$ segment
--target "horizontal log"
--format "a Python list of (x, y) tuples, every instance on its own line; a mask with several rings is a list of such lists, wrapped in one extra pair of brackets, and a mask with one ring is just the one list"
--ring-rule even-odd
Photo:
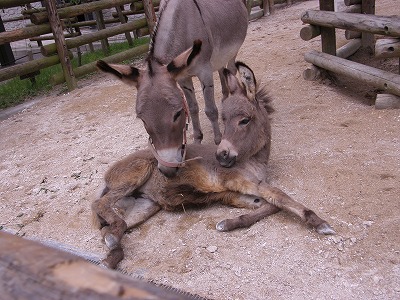
[[(338, 49), (337, 48), (336, 55), (337, 56), (341, 58), (346, 58), (354, 54), (361, 46), (361, 39), (354, 39)], [(304, 70), (302, 75), (304, 79), (310, 81), (314, 81), (320, 78), (326, 77), (326, 71), (314, 65), (311, 65)]]
[[(35, 37), (28, 39), (31, 41), (39, 41), (50, 40), (54, 40), (54, 36), (37, 36), (39, 37)], [(64, 34), (64, 38), (70, 38), (74, 37), (82, 35), (80, 34), (82, 33), (74, 32), (72, 33)]]
[[(132, 0), (102, 0), (98, 1), (85, 3), (78, 5), (71, 6), (58, 9), (57, 11), (60, 19), (77, 16), (82, 14), (89, 13), (95, 11), (112, 8), (118, 6), (124, 5), (132, 2)], [(40, 13), (35, 13), (31, 15), (31, 22), (35, 24), (41, 24), (47, 22), (48, 20), (47, 12), (38, 12)]]
[(344, 0), (344, 4), (347, 6), (349, 6), (357, 4), (361, 4), (362, 2), (362, 0)]
[(150, 32), (148, 27), (145, 27), (141, 28), (137, 30), (136, 31), (137, 37), (142, 37), (147, 36), (151, 33)]
[[(75, 48), (79, 46), (100, 40), (113, 36), (145, 27), (147, 23), (146, 19), (142, 18), (142, 19), (135, 20), (128, 23), (115, 26), (111, 27), (91, 33), (90, 33), (66, 40), (66, 45), (68, 49)], [(44, 56), (48, 56), (53, 54), (57, 52), (56, 45), (54, 44), (49, 44), (41, 47), (41, 52)]]
[(0, 45), (3, 44), (17, 41), (34, 37), (44, 34), (47, 34), (52, 32), (50, 24), (43, 24), (41, 25), (29, 26), (9, 31), (1, 32), (0, 35)]
[[(133, 12), (137, 12), (142, 11), (144, 10), (144, 6), (142, 1), (138, 2), (135, 2), (130, 5), (130, 7)], [(152, 2), (154, 7), (158, 7), (159, 6), (161, 1), (159, 0), (153, 0)]]
[[(149, 44), (147, 44), (132, 48), (114, 55), (102, 59), (109, 63), (118, 63), (130, 59), (134, 58), (147, 52), (149, 48)], [(96, 62), (92, 62), (84, 65), (73, 70), (76, 78), (84, 76), (97, 70)], [(63, 73), (59, 73), (54, 75), (50, 79), (50, 83), (53, 85), (61, 84), (65, 81)]]
[(301, 20), (305, 23), (327, 27), (345, 29), (391, 36), (400, 37), (400, 16), (381, 16), (361, 14), (338, 12), (308, 10), (301, 15)]
[(345, 38), (348, 40), (352, 39), (361, 38), (362, 35), (361, 32), (349, 30), (345, 30)]
[(391, 94), (400, 95), (400, 75), (388, 72), (348, 60), (314, 50), (305, 54), (305, 60), (310, 63), (326, 70), (342, 75), (348, 76), (356, 80), (365, 82), (372, 85), (377, 88)]
[(14, 7), (22, 6), (30, 3), (39, 2), (39, 0), (1, 0), (0, 3), (0, 9), (2, 9)]
[(375, 108), (378, 109), (399, 109), (400, 107), (400, 97), (390, 94), (377, 94), (375, 104)]
[[(3, 81), (14, 78), (14, 77), (21, 76), (52, 66), (60, 63), (59, 57), (56, 55), (53, 56), (37, 59), (20, 64), (15, 65), (5, 68), (0, 68), (0, 82)], [(72, 60), (73, 55), (70, 51), (69, 56)]]
[(345, 7), (341, 10), (340, 11), (340, 12), (351, 13), (361, 13), (362, 11), (361, 5), (359, 4), (355, 5), (353, 5)]
[(262, 10), (260, 10), (256, 12), (250, 14), (249, 19), (251, 21), (258, 19), (264, 16), (264, 11)]
[(320, 35), (321, 33), (320, 26), (310, 25), (305, 25), (300, 31), (300, 36), (304, 41), (308, 41)]
[(377, 39), (375, 45), (375, 56), (381, 58), (385, 58), (400, 57), (400, 39)]
[(66, 299), (83, 300), (132, 299), (142, 300), (146, 299), (161, 300), (187, 300), (193, 298), (181, 293), (123, 275), (115, 271), (105, 269), (90, 263), (80, 257), (42, 244), (0, 231), (0, 290), (2, 299), (37, 300), (41, 299), (54, 300)]
[(336, 56), (342, 58), (347, 58), (354, 54), (356, 51), (360, 49), (362, 43), (361, 39), (353, 39), (343, 46), (336, 50)]

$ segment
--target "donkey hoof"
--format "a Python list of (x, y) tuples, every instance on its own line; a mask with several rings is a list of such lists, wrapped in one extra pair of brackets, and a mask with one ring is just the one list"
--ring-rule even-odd
[(109, 233), (104, 236), (104, 241), (107, 247), (111, 250), (112, 250), (119, 246), (119, 240), (115, 237), (116, 236), (110, 233)]
[(216, 230), (222, 232), (227, 231), (226, 220), (225, 220), (218, 222), (216, 225)]
[(107, 256), (103, 261), (102, 259), (102, 265), (110, 269), (116, 269), (119, 262), (123, 260), (124, 256), (124, 253), (122, 247), (119, 246), (109, 252)]
[(316, 231), (320, 234), (328, 235), (332, 235), (336, 234), (336, 233), (332, 227), (327, 223), (326, 222), (317, 226)]

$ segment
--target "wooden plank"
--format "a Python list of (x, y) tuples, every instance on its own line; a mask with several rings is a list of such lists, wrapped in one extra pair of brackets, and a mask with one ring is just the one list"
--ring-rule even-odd
[(358, 14), (354, 13), (334, 12), (312, 10), (308, 10), (302, 14), (301, 19), (304, 23), (328, 27), (352, 30), (396, 37), (400, 37), (400, 16), (382, 16)]
[[(321, 46), (322, 52), (327, 53), (332, 55), (336, 55), (336, 39), (335, 28), (329, 27), (322, 27), (320, 28), (321, 42)], [(334, 11), (334, 0), (319, 0), (320, 10), (323, 11)]]
[[(103, 30), (83, 35), (73, 38), (67, 40), (66, 45), (68, 49), (74, 48), (88, 43), (97, 41), (101, 39), (123, 33), (127, 31), (131, 31), (145, 27), (147, 24), (146, 20), (143, 18), (137, 20), (116, 26), (110, 27)], [(45, 56), (49, 56), (56, 53), (57, 49), (55, 44), (49, 44), (41, 47), (41, 53)]]
[[(132, 0), (101, 0), (87, 3), (83, 3), (79, 5), (77, 5), (61, 8), (58, 10), (58, 14), (61, 19), (72, 17), (91, 12), (100, 10), (112, 8), (116, 6), (127, 4), (132, 2)], [(31, 22), (35, 24), (40, 24), (44, 23), (48, 21), (48, 17), (46, 12), (41, 12), (37, 13), (33, 13), (31, 16)]]
[(67, 49), (64, 35), (60, 20), (58, 16), (56, 7), (55, 0), (46, 0), (46, 7), (52, 30), (54, 36), (58, 54), (63, 71), (66, 81), (69, 90), (71, 91), (77, 88), (77, 82), (74, 73), (73, 73), (71, 61), (68, 54), (68, 49)]
[[(102, 11), (100, 10), (101, 11), (96, 11), (94, 12), (98, 31), (104, 30), (106, 28), (104, 23), (104, 19)], [(101, 39), (101, 43), (102, 49), (104, 54), (107, 54), (109, 51), (109, 44), (107, 38), (103, 38)]]
[(159, 287), (152, 284), (125, 276), (117, 272), (98, 267), (75, 255), (45, 246), (42, 244), (0, 231), (0, 291), (1, 299), (36, 300), (71, 300), (92, 300), (129, 299), (143, 300), (147, 299), (160, 300), (187, 300), (196, 298), (186, 294)]
[(342, 75), (348, 76), (356, 80), (362, 81), (372, 85), (388, 93), (400, 96), (400, 75), (388, 72), (348, 60), (313, 50), (305, 54), (305, 59), (306, 61), (326, 70)]
[[(109, 63), (119, 63), (125, 60), (131, 59), (147, 52), (150, 45), (146, 44), (136, 47), (132, 48), (116, 54), (103, 58), (103, 60)], [(96, 71), (96, 62), (92, 62), (84, 65), (80, 67), (75, 68), (74, 71), (76, 77), (80, 77), (90, 73)], [(65, 80), (63, 73), (53, 75), (50, 79), (50, 82), (53, 86), (64, 82)]]

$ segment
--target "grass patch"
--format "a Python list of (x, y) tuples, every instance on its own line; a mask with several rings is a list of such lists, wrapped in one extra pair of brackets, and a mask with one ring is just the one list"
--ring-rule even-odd
[[(36, 82), (32, 83), (29, 79), (22, 80), (17, 77), (13, 79), (0, 83), (0, 109), (14, 106), (25, 101), (30, 98), (47, 92), (52, 89), (49, 80), (53, 75), (62, 72), (62, 69), (60, 64), (39, 70), (41, 71), (39, 75), (35, 77)], [(81, 56), (82, 65), (101, 59), (106, 57), (101, 49), (96, 51), (86, 53)], [(127, 42), (119, 43), (110, 44), (110, 51), (107, 56), (115, 54), (131, 48)], [(146, 38), (135, 39), (133, 47), (139, 46), (149, 42), (149, 38), (145, 37)], [(72, 60), (72, 64), (73, 68), (78, 67), (78, 58), (75, 56)]]

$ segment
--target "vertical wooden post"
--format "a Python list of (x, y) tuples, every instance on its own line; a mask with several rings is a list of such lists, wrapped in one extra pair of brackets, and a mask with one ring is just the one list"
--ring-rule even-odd
[[(332, 55), (336, 55), (336, 41), (335, 28), (333, 28), (321, 27), (321, 36), (322, 52)], [(319, 0), (320, 10), (325, 11), (334, 11), (334, 0)]]
[(246, 6), (249, 17), (250, 16), (253, 4), (253, 0), (247, 0)]
[(270, 9), (269, 0), (262, 0), (263, 6), (263, 10), (264, 16), (270, 15)]
[[(125, 16), (123, 15), (122, 11), (123, 5), (122, 8), (119, 6), (117, 6), (116, 9), (118, 16), (120, 20), (121, 24), (123, 24), (127, 23), (127, 20)], [(133, 41), (131, 36), (129, 32), (125, 32), (125, 36), (127, 40), (129, 45), (132, 46), (133, 46)]]
[(152, 0), (143, 0), (144, 10), (145, 14), (149, 29), (150, 35), (152, 35), (157, 21), (154, 6)]
[[(368, 52), (372, 55), (374, 52), (374, 45), (375, 43), (374, 34), (366, 32), (362, 32), (361, 40), (362, 42), (362, 47), (363, 47), (368, 50)], [(366, 14), (375, 14), (375, 0), (362, 0), (361, 7), (361, 13)]]
[(77, 88), (77, 82), (72, 68), (71, 61), (69, 57), (62, 26), (60, 20), (58, 16), (55, 0), (46, 0), (45, 3), (48, 16), (54, 37), (57, 49), (58, 54), (68, 89), (71, 91)]
[[(99, 30), (105, 29), (104, 17), (102, 12), (100, 9), (99, 11), (95, 11), (95, 17), (98, 31)], [(109, 44), (107, 38), (101, 40), (102, 49), (105, 55), (106, 54), (109, 52)]]

